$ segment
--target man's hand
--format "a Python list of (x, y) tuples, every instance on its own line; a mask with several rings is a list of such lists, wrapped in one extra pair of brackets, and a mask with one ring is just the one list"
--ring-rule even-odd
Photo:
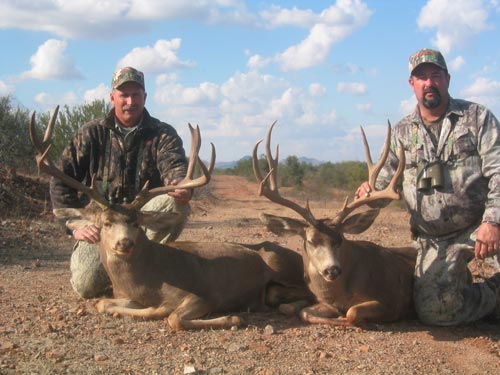
[[(180, 205), (184, 205), (188, 203), (192, 197), (193, 193), (193, 189), (177, 189), (173, 191), (168, 193), (171, 196), (175, 199), (176, 203)], [(173, 180), (170, 185), (177, 185), (179, 182), (179, 180)]]
[(369, 183), (366, 181), (359, 186), (355, 193), (354, 199), (356, 200), (359, 199), (363, 197), (367, 197), (370, 195), (371, 189)]
[(94, 244), (100, 241), (100, 228), (94, 225), (90, 225), (81, 228), (75, 229), (73, 232), (73, 238), (80, 241), (85, 241), (89, 243)]
[(500, 234), (500, 228), (498, 225), (490, 224), (484, 221), (479, 227), (477, 233), (477, 239), (475, 245), (475, 257), (478, 259), (484, 259), (490, 257), (494, 255), (498, 252), (499, 248)]

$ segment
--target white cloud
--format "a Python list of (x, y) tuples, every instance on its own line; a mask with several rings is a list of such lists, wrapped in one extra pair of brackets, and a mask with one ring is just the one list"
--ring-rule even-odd
[[(254, 70), (244, 73), (236, 73), (220, 85), (206, 82), (194, 87), (186, 87), (180, 83), (177, 76), (173, 74), (161, 74), (156, 81), (157, 88), (153, 98), (158, 108), (165, 108), (164, 112), (158, 116), (168, 122), (175, 124), (183, 124), (187, 121), (200, 124), (203, 128), (204, 139), (217, 139), (217, 151), (219, 160), (234, 160), (236, 150), (241, 154), (251, 153), (254, 141), (265, 135), (268, 125), (277, 120), (296, 131), (301, 127), (331, 126), (336, 120), (337, 115), (335, 109), (323, 114), (319, 109), (318, 95), (324, 95), (325, 91), (324, 87), (318, 83), (310, 85), (307, 90), (296, 87), (286, 80), (272, 75), (262, 74)], [(305, 145), (296, 145), (291, 151), (296, 152)], [(178, 126), (179, 131), (184, 135), (184, 126)]]
[(0, 28), (15, 28), (48, 32), (63, 38), (75, 38), (81, 36), (92, 36), (100, 38), (116, 35), (112, 31), (120, 28), (121, 32), (129, 32), (136, 29), (131, 21), (127, 21), (127, 27), (123, 28), (123, 23), (127, 16), (127, 11), (130, 3), (124, 2), (115, 2), (96, 0), (53, 1), (47, 0), (42, 1), (18, 0), (3, 0), (2, 5), (2, 12), (0, 12)]
[(153, 46), (139, 47), (135, 48), (120, 60), (116, 67), (132, 66), (140, 70), (150, 73), (160, 73), (166, 70), (178, 68), (185, 68), (194, 66), (193, 62), (180, 60), (177, 53), (181, 46), (181, 39), (177, 38), (170, 40), (158, 40)]
[(486, 78), (481, 77), (476, 79), (472, 84), (461, 91), (461, 95), (467, 97), (480, 97), (487, 96), (500, 97), (500, 81), (496, 81)]
[(475, 80), (471, 85), (465, 88), (460, 92), (461, 96), (468, 100), (481, 104), (489, 108), (497, 117), (500, 112), (500, 81), (495, 81), (488, 78), (480, 77)]
[(260, 16), (267, 22), (267, 26), (271, 28), (286, 26), (296, 26), (306, 28), (310, 28), (320, 18), (309, 9), (305, 10), (301, 10), (295, 7), (291, 9), (285, 9), (275, 5), (271, 5), (267, 10), (261, 12)]
[(326, 93), (326, 88), (322, 85), (318, 83), (311, 83), (309, 86), (309, 94), (313, 97), (323, 97)]
[(90, 103), (96, 100), (104, 100), (105, 102), (109, 101), (109, 97), (111, 89), (107, 86), (101, 83), (101, 84), (96, 87), (96, 88), (85, 91), (84, 96), (83, 95), (85, 103)]
[(67, 41), (49, 39), (39, 47), (36, 53), (30, 57), (31, 70), (21, 74), (21, 78), (29, 78), (41, 80), (70, 79), (75, 79), (83, 77), (76, 67), (72, 58), (66, 54)]
[(67, 92), (62, 94), (63, 95), (56, 96), (43, 92), (42, 92), (35, 95), (35, 102), (45, 109), (50, 110), (54, 108), (58, 105), (62, 106), (67, 105), (71, 107), (81, 104), (80, 99), (75, 93), (71, 92)]
[(143, 31), (149, 27), (151, 20), (189, 19), (208, 24), (230, 24), (251, 25), (256, 23), (256, 17), (247, 10), (244, 1), (196, 1), (174, 0), (165, 1), (153, 0), (104, 1), (100, 0), (70, 0), (63, 1), (41, 0), (37, 1), (25, 0), (3, 0), (0, 15), (0, 28), (15, 28), (48, 32), (59, 37), (68, 38), (90, 37), (99, 39), (121, 37), (125, 34), (132, 34), (138, 31)]
[(155, 99), (158, 103), (170, 106), (197, 106), (210, 105), (216, 101), (219, 96), (219, 87), (213, 83), (205, 82), (201, 83), (198, 87), (184, 87), (175, 80), (175, 77), (170, 77), (166, 75), (162, 75), (158, 80), (161, 86), (158, 87), (155, 95)]
[(404, 116), (408, 115), (414, 111), (417, 104), (417, 99), (413, 96), (409, 98), (400, 102), (400, 113)]
[(457, 56), (457, 57), (447, 62), (448, 69), (451, 71), (459, 71), (465, 64), (465, 59), (461, 56)]
[(366, 84), (357, 82), (339, 82), (337, 85), (337, 91), (341, 93), (347, 93), (353, 95), (363, 95), (367, 93), (367, 88)]
[(15, 90), (14, 87), (13, 87), (2, 81), (0, 81), (0, 96), (6, 96), (13, 95)]
[(356, 106), (358, 111), (364, 113), (371, 113), (372, 111), (372, 103), (360, 103)]
[(488, 3), (483, 0), (429, 0), (425, 6), (423, 7), (417, 20), (418, 27), (422, 30), (435, 30), (435, 36), (431, 43), (446, 54), (450, 52), (452, 49), (466, 45), (472, 40), (474, 36), (491, 28), (487, 23), (488, 15)]
[(266, 66), (271, 62), (271, 58), (266, 58), (257, 54), (250, 57), (247, 63), (247, 67), (252, 70), (262, 68)]
[(332, 45), (343, 40), (361, 27), (367, 24), (372, 12), (365, 3), (359, 0), (337, 0), (337, 2), (329, 8), (324, 10), (318, 18), (317, 22), (310, 28), (309, 35), (298, 44), (290, 47), (283, 52), (276, 55), (275, 59), (284, 71), (297, 70), (303, 69), (319, 65), (324, 62), (329, 55)]
[(198, 1), (172, 0), (166, 1), (156, 0), (132, 0), (128, 13), (131, 18), (142, 20), (161, 19), (192, 19), (210, 24), (231, 24), (250, 25), (255, 23), (255, 16), (247, 10), (246, 6), (244, 1), (236, 0)]

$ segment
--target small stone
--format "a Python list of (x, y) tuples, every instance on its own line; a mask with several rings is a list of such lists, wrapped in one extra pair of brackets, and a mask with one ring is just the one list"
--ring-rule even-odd
[(273, 335), (275, 332), (275, 330), (273, 326), (268, 324), (268, 325), (265, 326), (264, 331), (264, 335)]

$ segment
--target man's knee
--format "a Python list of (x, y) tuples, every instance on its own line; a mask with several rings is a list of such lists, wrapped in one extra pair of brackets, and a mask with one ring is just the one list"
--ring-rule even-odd
[(76, 293), (83, 298), (92, 298), (100, 296), (104, 294), (109, 290), (111, 283), (107, 274), (100, 260), (97, 248), (96, 246), (83, 242), (78, 242), (75, 246), (75, 248), (71, 257), (70, 267), (71, 273), (71, 284)]
[(165, 195), (161, 195), (154, 198), (145, 204), (142, 209), (143, 211), (164, 212), (175, 212), (177, 215), (174, 222), (166, 220), (163, 226), (160, 225), (154, 230), (150, 228), (145, 228), (145, 232), (147, 237), (154, 242), (163, 243), (176, 240), (180, 235), (185, 226), (186, 223), (191, 212), (191, 208), (189, 204), (181, 205), (176, 204), (174, 198), (166, 194)]
[(447, 326), (459, 324), (458, 313), (463, 309), (463, 302), (459, 295), (453, 295), (453, 293), (431, 294), (429, 290), (422, 293), (415, 291), (414, 296), (414, 306), (419, 320), (428, 325)]

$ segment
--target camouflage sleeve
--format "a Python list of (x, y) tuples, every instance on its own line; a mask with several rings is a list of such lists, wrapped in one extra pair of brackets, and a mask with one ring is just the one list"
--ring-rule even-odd
[[(397, 169), (399, 162), (398, 153), (399, 143), (395, 136), (395, 135), (393, 130), (391, 137), (391, 141), (389, 153), (387, 159), (376, 180), (375, 189), (382, 190), (386, 188), (389, 184), (391, 180)], [(375, 208), (382, 208), (387, 206), (392, 200), (390, 199), (382, 199), (369, 204), (370, 207)], [(402, 176), (397, 184), (398, 191), (402, 191)]]
[(482, 108), (478, 113), (478, 123), (483, 125), (479, 127), (478, 142), (478, 151), (482, 160), (482, 173), (489, 181), (488, 185), (489, 189), (483, 216), (483, 221), (491, 221), (500, 223), (500, 126), (499, 122), (496, 118), (489, 110)]
[(164, 130), (159, 143), (157, 153), (157, 157), (158, 169), (165, 184), (170, 184), (175, 179), (181, 179), (186, 176), (188, 162), (186, 156), (182, 140), (174, 128), (169, 125), (163, 124), (165, 125)]
[[(79, 181), (83, 181), (87, 173), (89, 161), (88, 153), (85, 152), (87, 142), (85, 142), (85, 137), (79, 132), (72, 140), (68, 146), (64, 149), (61, 158), (59, 167), (67, 175)], [(52, 177), (50, 181), (50, 194), (53, 208), (80, 208), (84, 206), (84, 202), (79, 197), (78, 192), (65, 184), (59, 179)]]

